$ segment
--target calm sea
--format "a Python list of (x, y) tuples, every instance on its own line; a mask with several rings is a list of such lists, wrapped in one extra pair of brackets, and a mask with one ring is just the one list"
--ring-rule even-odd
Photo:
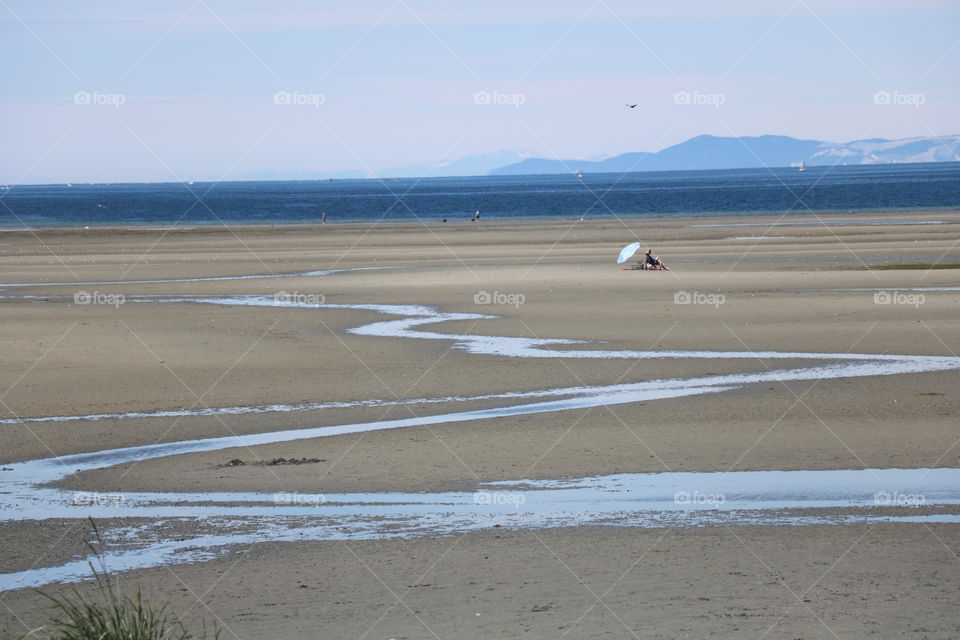
[(960, 208), (960, 163), (833, 167), (812, 167), (805, 172), (787, 168), (610, 174), (523, 176), (365, 180), (187, 183), (17, 185), (0, 192), (0, 228), (101, 225), (165, 225), (318, 223), (325, 212), (329, 222), (416, 221), (466, 220), (479, 208), (482, 220), (595, 218), (602, 217), (704, 216), (728, 214), (796, 213), (933, 208)]

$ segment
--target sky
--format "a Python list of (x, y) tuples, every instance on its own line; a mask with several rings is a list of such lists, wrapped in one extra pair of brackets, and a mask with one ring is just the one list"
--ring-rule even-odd
[(367, 2), (203, 0), (127, 1), (0, 0), (0, 52), (5, 80), (0, 85), (0, 184), (244, 179), (263, 171), (325, 173), (358, 170), (369, 175), (390, 167), (434, 164), (473, 154), (522, 149), (526, 154), (549, 158), (599, 158), (631, 151), (656, 151), (698, 135), (739, 136), (773, 134), (832, 141), (959, 134), (960, 3), (943, 0), (700, 0), (665, 3), (607, 0), (504, 2), (388, 0)]

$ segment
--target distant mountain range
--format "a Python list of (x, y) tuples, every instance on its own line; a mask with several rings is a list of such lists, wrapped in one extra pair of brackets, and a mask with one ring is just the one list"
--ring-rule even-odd
[(798, 139), (787, 136), (727, 137), (702, 135), (655, 152), (631, 152), (607, 158), (555, 160), (535, 157), (535, 153), (525, 150), (503, 150), (487, 154), (469, 155), (426, 165), (416, 165), (380, 170), (374, 175), (359, 170), (335, 172), (263, 170), (240, 177), (249, 180), (306, 180), (362, 178), (435, 177), (574, 173), (578, 170), (588, 173), (644, 171), (722, 169), (798, 166), (802, 160), (807, 166), (843, 164), (885, 164), (960, 161), (960, 136), (921, 137), (896, 140), (872, 139), (841, 143)]
[(445, 160), (429, 165), (419, 165), (381, 170), (377, 172), (377, 177), (387, 178), (400, 177), (441, 177), (489, 175), (499, 168), (506, 166), (513, 166), (535, 156), (533, 152), (525, 150), (503, 150), (492, 153), (475, 155), (468, 155), (452, 161)]
[(430, 164), (383, 169), (372, 175), (362, 171), (347, 171), (334, 173), (314, 172), (295, 170), (284, 171), (264, 170), (242, 176), (245, 180), (304, 180), (327, 179), (370, 178), (478, 176), (487, 175), (497, 168), (507, 165), (512, 165), (534, 156), (534, 152), (523, 150), (501, 150), (487, 154), (469, 155), (451, 160), (443, 160)]
[(591, 173), (610, 172), (722, 169), (797, 166), (802, 160), (807, 166), (843, 164), (881, 164), (960, 161), (960, 136), (925, 137), (896, 140), (874, 139), (837, 143), (770, 135), (755, 137), (722, 137), (702, 135), (653, 153), (643, 152), (626, 153), (599, 161), (565, 160), (530, 158), (491, 170), (490, 175), (573, 173), (578, 170)]

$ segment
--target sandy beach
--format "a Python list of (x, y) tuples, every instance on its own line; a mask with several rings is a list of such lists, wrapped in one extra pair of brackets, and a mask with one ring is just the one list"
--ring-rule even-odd
[[(375, 492), (472, 492), (484, 483), (562, 480), (637, 473), (960, 468), (960, 370), (946, 366), (902, 375), (815, 375), (768, 379), (770, 371), (811, 367), (809, 353), (957, 358), (960, 353), (960, 211), (924, 211), (817, 215), (386, 225), (5, 231), (0, 236), (0, 316), (4, 339), (0, 370), (0, 482), (25, 461), (113, 449), (330, 426), (363, 424), (513, 407), (513, 395), (667, 380), (760, 378), (690, 395), (353, 433), (152, 457), (81, 470), (56, 481), (57, 488), (121, 497), (138, 492), (347, 494)], [(799, 638), (872, 637), (951, 638), (960, 635), (956, 604), (960, 524), (934, 521), (787, 525), (726, 522), (710, 527), (581, 525), (572, 517), (568, 526), (487, 528), (372, 539), (279, 541), (266, 539), (222, 549), (209, 559), (118, 573), (122, 585), (140, 585), (192, 626), (204, 620), (236, 638), (487, 638), (712, 637)], [(80, 558), (90, 526), (81, 518), (30, 519), (9, 512), (0, 523), (0, 574), (55, 566)], [(43, 597), (30, 589), (0, 590), (0, 635), (15, 638), (44, 622), (49, 608)], [(445, 316), (414, 327), (430, 336), (396, 337), (351, 331), (395, 319), (373, 306), (424, 305)], [(543, 349), (622, 352), (622, 357), (533, 357), (490, 352), (491, 336), (550, 341)], [(636, 239), (664, 258), (670, 272), (627, 271), (614, 263), (619, 248)], [(216, 528), (216, 521), (183, 517), (163, 524), (170, 539), (187, 540)], [(958, 515), (960, 506), (899, 505), (878, 515)], [(139, 519), (103, 518), (103, 530), (128, 527), (134, 540)], [(695, 357), (630, 357), (631, 352), (708, 352)], [(282, 404), (283, 410), (217, 411)], [(44, 586), (59, 594), (75, 585)], [(253, 304), (251, 295), (281, 305)]]

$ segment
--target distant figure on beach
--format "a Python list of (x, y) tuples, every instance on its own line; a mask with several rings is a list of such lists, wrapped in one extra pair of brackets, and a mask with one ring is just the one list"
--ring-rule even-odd
[(650, 248), (645, 253), (645, 260), (643, 268), (649, 270), (669, 270), (658, 256), (653, 256)]
[(326, 224), (327, 220), (327, 215), (325, 211), (322, 215), (322, 224)]
[(480, 220), (480, 210), (476, 210), (474, 214), (473, 221), (476, 222)]

